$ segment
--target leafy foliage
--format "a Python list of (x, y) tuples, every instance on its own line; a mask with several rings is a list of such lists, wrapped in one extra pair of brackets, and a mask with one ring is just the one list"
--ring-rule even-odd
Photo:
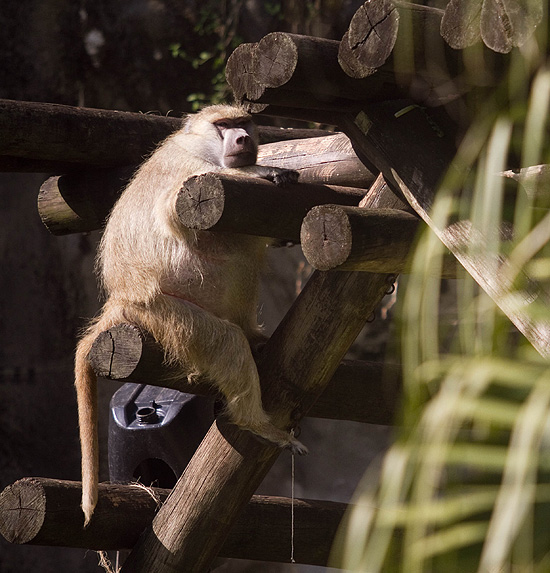
[[(550, 567), (550, 395), (550, 363), (510, 326), (510, 321), (466, 273), (458, 280), (444, 285), (456, 308), (455, 320), (448, 321), (440, 305), (443, 282), (433, 276), (442, 263), (443, 249), (435, 234), (428, 232), (421, 236), (414, 258), (414, 272), (406, 281), (401, 315), (403, 359), (406, 396), (401, 429), (381, 465), (379, 481), (374, 474), (366, 477), (335, 553), (335, 562), (351, 571), (380, 572), (548, 571)], [(442, 225), (467, 220), (473, 229), (487, 238), (482, 250), (496, 261), (494, 272), (505, 287), (503, 295), (535, 319), (550, 314), (550, 112), (550, 70), (537, 58), (546, 52), (547, 30), (543, 29), (530, 48), (513, 56), (508, 79), (483, 109), (465, 137), (453, 165), (436, 198), (432, 217)], [(498, 2), (499, 9), (509, 9), (513, 2)], [(512, 229), (514, 234), (497, 232), (499, 228)]]
[(242, 42), (237, 33), (238, 18), (244, 0), (232, 0), (222, 3), (206, 0), (202, 9), (195, 27), (195, 32), (202, 37), (208, 37), (211, 42), (211, 49), (207, 51), (203, 50), (196, 54), (189, 49), (185, 49), (181, 43), (175, 43), (169, 46), (172, 57), (184, 59), (195, 69), (208, 67), (211, 78), (212, 91), (208, 94), (202, 93), (190, 93), (187, 99), (192, 105), (193, 112), (207, 104), (220, 103), (226, 101), (230, 91), (225, 78), (225, 63), (229, 52)]

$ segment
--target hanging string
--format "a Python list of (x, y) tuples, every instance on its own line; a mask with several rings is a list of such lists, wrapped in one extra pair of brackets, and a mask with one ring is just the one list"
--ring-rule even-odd
[[(295, 518), (294, 513), (295, 486), (295, 455), (293, 452), (291, 455), (291, 549), (290, 562), (295, 564), (294, 553), (294, 522)], [(294, 430), (291, 430), (291, 435), (294, 436)]]

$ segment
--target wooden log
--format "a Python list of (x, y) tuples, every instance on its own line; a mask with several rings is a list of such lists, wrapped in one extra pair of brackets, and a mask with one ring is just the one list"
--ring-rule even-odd
[[(198, 573), (207, 570), (222, 546), (233, 523), (280, 453), (277, 448), (260, 443), (248, 434), (218, 420), (210, 429), (169, 497), (124, 564), (121, 573), (165, 573), (185, 567)], [(369, 316), (387, 291), (387, 275), (364, 273), (322, 273), (317, 271), (312, 276), (274, 334), (267, 342), (258, 365), (263, 392), (262, 397), (264, 406), (277, 426), (288, 429), (306, 414), (327, 385), (343, 356)]]
[(117, 168), (78, 171), (59, 176), (54, 176), (47, 179), (40, 188), (37, 203), (39, 215), (46, 228), (54, 235), (62, 235), (80, 232), (89, 232), (102, 227), (110, 211), (135, 170), (134, 166)]
[[(158, 144), (182, 125), (182, 119), (155, 115), (75, 107), (55, 104), (17, 101), (0, 99), (0, 171), (29, 171), (59, 174), (88, 167), (120, 167), (139, 164)], [(260, 143), (268, 143), (281, 140), (321, 136), (330, 133), (323, 130), (297, 129), (259, 126)]]
[(402, 271), (406, 264), (418, 227), (419, 219), (408, 213), (393, 209), (364, 210), (358, 207), (345, 207), (333, 205), (322, 205), (312, 209), (304, 219), (301, 230), (302, 249), (307, 259), (317, 270), (329, 270), (336, 267), (375, 272), (393, 273)]
[(131, 324), (122, 323), (99, 334), (94, 342), (88, 357), (92, 367), (99, 377), (113, 380), (153, 385), (175, 389), (184, 392), (205, 395), (215, 395), (216, 391), (208, 381), (196, 381), (190, 384), (185, 377), (166, 365), (163, 350), (150, 334)]
[(268, 125), (258, 125), (259, 141), (261, 151), (261, 146), (273, 143), (296, 140), (314, 139), (317, 138), (333, 136), (334, 132), (325, 129), (305, 128), (296, 128), (280, 127)]
[[(61, 235), (79, 232), (88, 232), (102, 227), (109, 212), (135, 170), (137, 166), (106, 168), (71, 172), (51, 177), (41, 186), (38, 198), (38, 210), (43, 223), (53, 235)], [(348, 183), (353, 187), (367, 187), (374, 177), (356, 156), (347, 137), (343, 134), (332, 134), (328, 136), (295, 140), (279, 141), (261, 145), (259, 149), (259, 161), (266, 165), (276, 165), (299, 171), (302, 182), (324, 182), (336, 185), (344, 185)], [(278, 131), (269, 130), (275, 136)]]
[[(335, 371), (326, 388), (309, 411), (308, 416), (321, 418), (338, 419), (384, 425), (393, 425), (400, 402), (402, 383), (400, 366), (366, 361), (343, 360)], [(107, 379), (166, 387), (194, 394), (215, 395), (216, 391), (213, 385), (207, 380), (201, 379), (190, 383), (182, 373), (166, 366), (163, 360), (163, 351), (150, 335), (136, 327), (128, 324), (121, 324), (99, 334), (90, 352), (89, 359), (97, 375)]]
[[(355, 117), (342, 117), (340, 125), (354, 143), (354, 148), (363, 161), (374, 170), (379, 169), (392, 189), (406, 200), (416, 212), (435, 233), (465, 269), (485, 291), (540, 354), (545, 357), (550, 356), (550, 320), (542, 312), (531, 312), (530, 305), (544, 303), (550, 300), (546, 285), (526, 273), (524, 269), (509, 269), (507, 258), (488, 249), (488, 238), (474, 228), (469, 220), (441, 222), (432, 220), (431, 211), (436, 191), (447, 170), (458, 168), (452, 163), (458, 142), (455, 126), (443, 109), (426, 110), (415, 106), (403, 106), (402, 102), (389, 102), (382, 105), (369, 106)], [(527, 286), (526, 291), (517, 291), (509, 280), (510, 276), (522, 276)], [(453, 176), (460, 180), (460, 174), (454, 172)]]
[(408, 95), (416, 100), (430, 104), (455, 98), (473, 87), (495, 86), (502, 77), (509, 59), (479, 46), (460, 51), (451, 48), (443, 39), (440, 32), (444, 11), (435, 7), (397, 0), (382, 0), (378, 2), (367, 1), (358, 9), (340, 43), (338, 59), (343, 70), (352, 77), (363, 78), (379, 73), (393, 73), (395, 86), (399, 86), (401, 97)]
[(335, 133), (330, 136), (274, 143), (260, 146), (258, 157), (258, 164), (296, 170), (300, 175), (299, 182), (342, 186), (347, 187), (369, 188), (376, 176), (368, 170), (358, 158), (353, 149), (349, 139), (344, 133)]
[[(80, 508), (81, 483), (43, 478), (24, 478), (7, 487), (0, 494), (0, 532), (10, 543), (21, 544), (71, 547), (95, 550), (116, 550), (129, 549), (135, 545), (141, 532), (152, 520), (159, 507), (168, 497), (170, 490), (129, 485), (103, 483), (99, 485), (99, 498), (93, 521), (87, 529), (82, 528), (82, 516)], [(253, 496), (236, 523), (219, 553), (224, 557), (282, 562), (288, 561), (291, 520), (291, 500), (283, 497), (265, 496)], [(299, 564), (326, 565), (336, 531), (347, 508), (347, 504), (325, 501), (294, 499), (294, 531), (295, 559)]]
[(392, 191), (408, 203), (395, 179), (396, 169), (408, 180), (418, 178), (416, 186), (426, 199), (432, 202), (437, 188), (456, 153), (457, 127), (442, 108), (427, 109), (414, 104), (409, 99), (365, 106), (363, 111), (354, 116), (350, 115), (342, 115), (339, 120), (341, 127), (350, 139), (359, 158), (373, 171), (379, 169)]
[(176, 201), (176, 209), (181, 225), (192, 229), (220, 231), (270, 237), (299, 243), (301, 222), (307, 213), (314, 205), (329, 203), (357, 205), (364, 195), (365, 191), (354, 188), (305, 184), (295, 184), (279, 187), (263, 179), (230, 176), (222, 173), (209, 173), (193, 177), (184, 182)]
[[(501, 173), (502, 176), (512, 179), (520, 184), (522, 188), (530, 199), (536, 200), (540, 200), (543, 205), (548, 209), (548, 200), (550, 197), (550, 165), (544, 164), (522, 168), (517, 170), (508, 170)], [(539, 207), (538, 203), (536, 206)]]
[(158, 506), (167, 496), (169, 491), (156, 489), (150, 492), (140, 487), (116, 484), (100, 484), (96, 521), (84, 530), (80, 502), (82, 490), (80, 482), (58, 480), (43, 478), (24, 478), (7, 487), (0, 495), (0, 533), (11, 543), (55, 546), (78, 547), (93, 549), (120, 549), (132, 547), (141, 530), (151, 521)]
[(0, 100), (0, 155), (52, 161), (60, 160), (64, 163), (91, 165), (104, 167), (137, 164), (155, 145), (181, 126), (181, 119), (134, 113), (75, 107), (63, 105), (5, 100)]
[(340, 64), (345, 72), (352, 77), (364, 78), (373, 74), (387, 63), (386, 68), (393, 69), (396, 74), (406, 74), (409, 80), (414, 75), (425, 75), (429, 68), (431, 77), (443, 79), (457, 74), (459, 56), (448, 47), (442, 39), (439, 30), (444, 10), (429, 6), (395, 0), (382, 0), (375, 3), (367, 1), (356, 11), (340, 44), (338, 58)]
[(255, 55), (257, 43), (243, 43), (234, 50), (228, 59), (226, 66), (226, 79), (230, 85), (236, 100), (241, 101), (246, 99), (254, 101), (261, 97), (265, 87), (258, 82), (254, 75), (255, 63)]
[[(372, 103), (401, 98), (413, 98), (418, 104), (441, 105), (459, 97), (473, 88), (494, 87), (503, 75), (509, 59), (488, 50), (483, 55), (483, 65), (471, 66), (469, 54), (454, 52), (442, 39), (439, 32), (442, 11), (429, 7), (406, 4), (405, 15), (401, 17), (396, 44), (388, 61), (375, 69), (369, 66), (376, 61), (371, 57), (365, 67), (355, 56), (367, 43), (360, 40), (361, 34), (374, 39), (374, 34), (369, 35), (365, 26), (354, 25), (341, 42), (280, 32), (268, 34), (254, 46), (233, 53), (228, 62), (228, 81), (234, 89), (238, 101), (247, 102), (262, 106), (267, 105), (302, 109), (306, 97), (308, 109), (329, 112), (357, 112), (361, 103)], [(396, 13), (394, 9), (384, 22), (390, 22)], [(238, 71), (246, 68), (246, 79), (242, 78)], [(261, 108), (254, 108), (256, 112), (265, 111)]]
[[(225, 557), (289, 563), (290, 559), (291, 522), (292, 500), (288, 498), (267, 496), (253, 496), (231, 530), (219, 553), (219, 557)], [(327, 566), (334, 539), (348, 506), (338, 502), (294, 499), (294, 559), (296, 563)]]
[(521, 46), (533, 33), (543, 16), (543, 2), (523, 2), (520, 7), (501, 2), (488, 2), (482, 5), (474, 2), (458, 2), (454, 0), (447, 5), (441, 27), (441, 33), (450, 46), (456, 49), (465, 48), (483, 39), (484, 43), (491, 49), (501, 53), (508, 53), (516, 46)]
[(366, 2), (360, 6), (352, 18), (349, 27), (340, 44), (339, 49), (338, 60), (343, 70), (352, 77), (361, 78), (371, 75), (374, 71), (385, 63), (392, 51), (396, 40), (399, 26), (399, 14), (392, 0), (381, 0), (377, 2)]
[[(340, 67), (337, 60), (339, 45), (338, 41), (278, 32), (274, 32), (264, 37), (253, 47), (242, 51), (237, 50), (229, 57), (227, 78), (238, 100), (302, 108), (306, 96), (308, 108), (335, 110), (346, 110), (366, 97), (372, 100), (383, 100), (394, 95), (395, 90), (389, 89), (381, 76), (367, 82), (351, 79)], [(243, 84), (238, 71), (246, 68), (246, 78)], [(252, 64), (250, 64), (250, 50), (252, 54)]]
[[(332, 205), (322, 205), (312, 209), (304, 219), (301, 231), (301, 239), (302, 249), (309, 263), (317, 270), (348, 270), (372, 272), (405, 273), (409, 272), (413, 245), (421, 222), (419, 218), (399, 209), (376, 209), (366, 210), (359, 207), (347, 207)], [(445, 278), (457, 278), (457, 262), (453, 255), (445, 255), (440, 275)]]

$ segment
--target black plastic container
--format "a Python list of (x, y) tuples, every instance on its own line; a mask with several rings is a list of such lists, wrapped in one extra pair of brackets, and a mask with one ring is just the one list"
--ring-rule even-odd
[(139, 481), (145, 485), (153, 485), (159, 487), (172, 488), (185, 468), (214, 419), (214, 400), (160, 387), (126, 383), (111, 398), (108, 449), (110, 481), (124, 483)]

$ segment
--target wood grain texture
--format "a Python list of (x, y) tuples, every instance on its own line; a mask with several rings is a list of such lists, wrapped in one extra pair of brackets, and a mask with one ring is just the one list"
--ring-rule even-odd
[[(383, 65), (392, 52), (397, 37), (399, 25), (399, 14), (392, 0), (381, 0), (377, 2), (366, 2), (359, 8), (352, 18), (348, 29), (340, 45), (339, 56), (339, 61), (344, 71), (353, 77), (365, 77)], [(364, 72), (358, 72), (358, 66), (364, 67)]]
[[(455, 17), (449, 19), (454, 2), (450, 2), (446, 12), (436, 7), (399, 0), (384, 0), (379, 2), (366, 2), (359, 7), (340, 43), (338, 57), (342, 69), (350, 76), (360, 79), (382, 74), (388, 76), (394, 87), (394, 97), (412, 97), (415, 101), (428, 103), (443, 102), (456, 98), (475, 87), (496, 86), (504, 74), (510, 58), (479, 46), (470, 47), (480, 36), (479, 14), (481, 2), (460, 2), (458, 9), (464, 19), (459, 27)], [(469, 40), (460, 44), (460, 51), (452, 40), (460, 37)], [(467, 64), (473, 58), (479, 63), (475, 67)]]
[[(18, 171), (60, 174), (83, 169), (136, 166), (164, 139), (182, 126), (182, 118), (87, 108), (38, 102), (28, 102), (0, 99), (0, 171)], [(281, 140), (327, 135), (326, 131), (320, 130), (281, 128), (266, 126), (259, 126), (260, 143), (269, 143)]]
[(304, 140), (292, 140), (259, 146), (258, 164), (296, 170), (299, 174), (299, 182), (342, 186), (349, 187), (368, 188), (374, 181), (375, 175), (367, 169), (357, 156), (348, 137), (342, 133), (335, 133), (324, 137), (317, 137)]
[(60, 160), (67, 164), (109, 167), (136, 164), (162, 140), (181, 126), (181, 119), (135, 113), (75, 107), (64, 105), (0, 100), (0, 155), (52, 161)]
[(486, 46), (495, 51), (503, 54), (508, 53), (516, 46), (521, 46), (533, 33), (543, 16), (543, 4), (541, 0), (518, 3), (514, 2), (510, 3), (497, 0), (468, 1), (460, 0), (451, 0), (446, 7), (441, 27), (441, 33), (450, 46), (456, 49), (462, 49), (482, 40)]
[[(487, 249), (489, 238), (474, 228), (468, 220), (439, 223), (432, 219), (431, 214), (436, 192), (448, 169), (458, 169), (453, 162), (458, 141), (456, 127), (443, 110), (425, 110), (414, 105), (407, 105), (403, 102), (388, 102), (387, 104), (368, 106), (356, 116), (343, 118), (341, 126), (353, 142), (357, 153), (373, 169), (379, 169), (394, 192), (407, 201), (417, 214), (421, 217), (466, 270), (494, 301), (543, 357), (550, 356), (550, 319), (538, 313), (529, 312), (532, 303), (550, 305), (550, 295), (542, 285), (519, 269), (510, 268), (506, 258)], [(512, 283), (505, 277), (514, 277), (520, 274), (528, 288), (523, 291), (512, 290)]]
[[(386, 85), (387, 78), (384, 73), (365, 81), (350, 78), (342, 69), (338, 62), (339, 41), (279, 32), (275, 32), (265, 36), (254, 47), (234, 52), (228, 63), (230, 70), (228, 80), (237, 95), (238, 100), (278, 106), (300, 108), (304, 107), (304, 98), (307, 98), (307, 108), (327, 111), (343, 111), (357, 107), (357, 103), (365, 98), (378, 100), (395, 95), (395, 89)], [(246, 69), (246, 88), (241, 86), (242, 80), (237, 71)], [(250, 49), (254, 54), (250, 62)]]
[[(45, 226), (54, 235), (93, 231), (102, 227), (109, 213), (137, 166), (75, 170), (51, 177), (41, 186), (38, 197), (38, 211)], [(281, 140), (259, 146), (259, 159), (262, 164), (297, 170), (303, 183), (322, 183), (341, 186), (367, 187), (375, 178), (356, 156), (347, 137), (343, 133), (327, 135), (325, 131), (315, 130), (298, 130), (291, 133), (275, 128), (266, 131), (266, 138), (308, 134), (312, 137), (293, 140)]]
[(83, 232), (89, 232), (103, 227), (106, 219), (116, 201), (135, 170), (135, 166), (99, 169), (70, 172), (64, 175), (58, 175), (48, 178), (40, 188), (37, 203), (39, 215), (46, 228), (54, 235), (62, 235)]
[(369, 210), (357, 207), (347, 207), (332, 205), (322, 205), (312, 209), (304, 219), (301, 230), (302, 249), (309, 263), (319, 270), (329, 270), (335, 268), (375, 272), (398, 273), (405, 268), (419, 225), (419, 219), (411, 214), (395, 209), (385, 209)]
[[(260, 443), (252, 437), (219, 419), (211, 428), (163, 507), (130, 555), (121, 571), (156, 573), (171, 571), (184, 567), (198, 572), (207, 570), (223, 544), (233, 523), (280, 453), (278, 449)], [(262, 384), (264, 406), (278, 427), (289, 429), (306, 414), (327, 385), (348, 348), (387, 290), (387, 276), (367, 273), (317, 273), (312, 277), (265, 347), (258, 367)]]
[(296, 242), (300, 241), (300, 229), (303, 219), (309, 210), (316, 205), (330, 203), (357, 205), (366, 192), (362, 189), (297, 183), (281, 187), (262, 179), (228, 175), (221, 173), (209, 173), (190, 178), (184, 182), (176, 201), (176, 209), (181, 224), (185, 227), (193, 229), (238, 233), (269, 237)]
[[(167, 499), (171, 490), (119, 484), (100, 484), (98, 504), (91, 524), (85, 530), (82, 526), (82, 516), (79, 506), (82, 483), (44, 478), (24, 478), (7, 487), (0, 494), (0, 533), (11, 543), (20, 544), (73, 547), (94, 550), (116, 550), (129, 549), (135, 545), (143, 529), (151, 522), (162, 503)], [(220, 552), (222, 557), (282, 562), (288, 561), (291, 520), (291, 500), (285, 497), (265, 496), (253, 496), (236, 522)], [(347, 508), (346, 504), (316, 500), (294, 499), (294, 527), (295, 559), (299, 564), (326, 565), (336, 531)]]
[[(375, 424), (390, 425), (394, 422), (401, 395), (402, 382), (400, 366), (366, 361), (343, 360), (338, 366), (323, 392), (312, 406), (307, 415), (313, 417), (348, 420)], [(163, 364), (163, 351), (149, 334), (129, 324), (121, 324), (101, 333), (96, 340), (89, 355), (92, 366), (97, 374), (107, 379), (166, 387), (193, 394), (216, 396), (215, 386), (207, 380), (199, 379), (190, 383), (182, 373)]]

